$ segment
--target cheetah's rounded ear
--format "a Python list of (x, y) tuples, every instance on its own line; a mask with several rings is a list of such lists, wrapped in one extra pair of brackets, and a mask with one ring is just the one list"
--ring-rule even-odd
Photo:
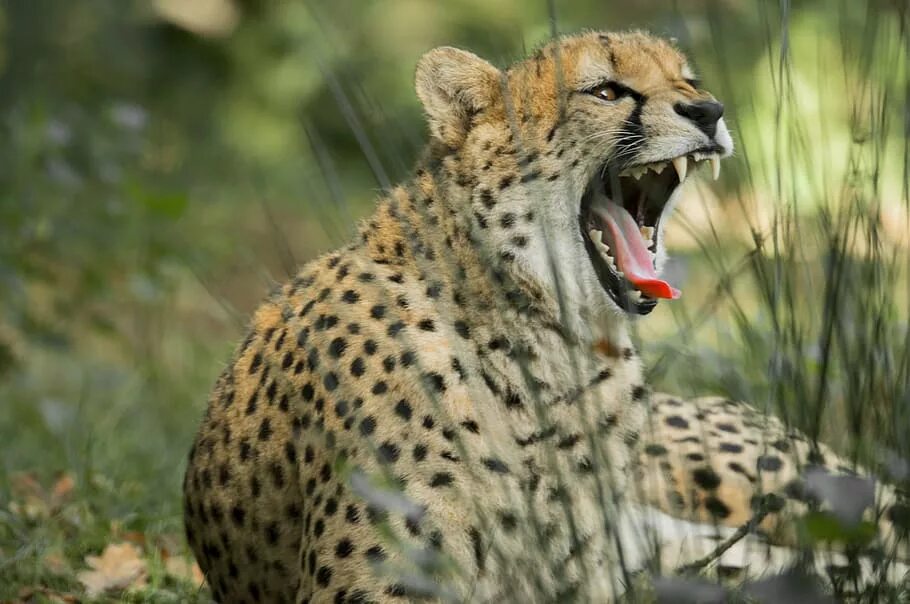
[(500, 72), (492, 64), (469, 52), (450, 47), (439, 47), (424, 54), (418, 63), (416, 73), (416, 90), (427, 114), (432, 135), (450, 146), (458, 146), (464, 139), (470, 127), (472, 117), (492, 104), (500, 95)]

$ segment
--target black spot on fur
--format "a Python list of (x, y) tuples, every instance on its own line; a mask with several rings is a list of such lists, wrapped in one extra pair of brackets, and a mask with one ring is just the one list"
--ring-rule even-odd
[(265, 531), (266, 540), (268, 544), (273, 546), (277, 544), (279, 540), (280, 535), (279, 528), (277, 522), (271, 522), (266, 526)]
[(658, 444), (647, 444), (644, 449), (645, 453), (650, 456), (661, 456), (666, 455), (668, 451), (666, 447)]
[(438, 393), (446, 392), (446, 385), (443, 376), (435, 372), (428, 372), (424, 374), (424, 379), (428, 386)]
[(249, 374), (253, 374), (258, 371), (262, 364), (262, 354), (258, 352), (253, 356), (248, 372)]
[(557, 448), (565, 450), (566, 449), (573, 448), (581, 439), (581, 435), (576, 433), (566, 436), (559, 440), (557, 444)]
[(396, 403), (395, 408), (395, 412), (398, 416), (407, 421), (411, 419), (412, 415), (412, 407), (406, 400), (402, 399)]
[(531, 182), (541, 177), (542, 172), (539, 168), (532, 171), (524, 174), (523, 174), (521, 178), (521, 183), (526, 183)]
[(235, 505), (231, 510), (231, 517), (233, 522), (238, 528), (242, 528), (244, 526), (244, 522), (246, 515), (246, 513), (244, 509), (238, 505)]
[(714, 496), (710, 496), (704, 501), (705, 508), (714, 518), (725, 518), (730, 515), (730, 511), (727, 505)]
[(328, 372), (323, 379), (323, 385), (327, 391), (333, 391), (337, 388), (338, 384), (338, 378), (334, 372)]
[(351, 364), (350, 369), (351, 375), (355, 377), (360, 377), (364, 375), (365, 371), (365, 363), (361, 357), (357, 357)]
[(356, 524), (359, 522), (360, 516), (359, 512), (356, 506), (351, 504), (346, 507), (345, 517), (346, 521), (351, 524)]
[(242, 439), (240, 443), (239, 456), (242, 462), (248, 461), (251, 457), (252, 453), (252, 449), (250, 444), (246, 439)]
[(485, 189), (481, 191), (480, 198), (482, 203), (488, 210), (492, 208), (496, 203), (495, 199), (492, 194), (489, 190)]
[(258, 439), (261, 441), (267, 441), (271, 437), (272, 431), (270, 420), (267, 416), (262, 421), (259, 428), (258, 435)]
[(486, 468), (490, 471), (496, 473), (504, 474), (509, 473), (509, 469), (507, 465), (499, 459), (493, 458), (485, 458), (481, 460), (481, 461)]
[(431, 299), (435, 299), (439, 297), (443, 286), (439, 283), (433, 283), (427, 287), (426, 292), (426, 296)]
[(454, 327), (457, 334), (462, 338), (467, 339), (470, 337), (470, 333), (469, 329), (467, 325), (464, 321), (460, 320), (456, 320), (454, 323)]
[(325, 566), (321, 566), (317, 572), (316, 576), (316, 580), (319, 585), (325, 587), (329, 585), (331, 580), (332, 575), (332, 571), (329, 567)]
[(692, 473), (693, 479), (698, 486), (706, 490), (712, 490), (718, 487), (721, 482), (719, 475), (712, 469), (708, 467), (696, 468)]
[(439, 472), (434, 474), (430, 482), (430, 486), (434, 488), (442, 487), (451, 485), (454, 481), (454, 477), (450, 473), (446, 472)]
[(689, 422), (681, 416), (677, 415), (669, 416), (665, 419), (666, 424), (672, 427), (685, 429), (689, 427)]
[(771, 446), (783, 453), (787, 453), (790, 449), (790, 444), (785, 440), (781, 439), (771, 443)]
[(474, 434), (479, 434), (479, 427), (476, 421), (472, 420), (467, 420), (460, 423), (464, 428), (468, 431)]
[(500, 522), (503, 528), (508, 532), (512, 532), (517, 528), (518, 522), (517, 518), (513, 512), (505, 510), (500, 512)]
[(362, 435), (367, 436), (371, 435), (375, 431), (376, 423), (375, 418), (368, 416), (361, 421), (360, 426), (360, 431)]
[(347, 347), (347, 343), (345, 339), (339, 337), (335, 337), (331, 342), (329, 348), (330, 355), (336, 358), (340, 358), (344, 353)]
[(245, 414), (249, 416), (255, 413), (257, 409), (257, 404), (259, 393), (259, 391), (254, 391), (248, 400), (247, 405), (245, 410)]
[(472, 543), (475, 561), (478, 569), (481, 573), (485, 570), (485, 552), (479, 530), (475, 527), (471, 527), (469, 531), (469, 535)]
[(311, 311), (315, 304), (315, 300), (311, 300), (306, 303), (298, 314), (299, 317), (303, 317)]
[(387, 557), (382, 547), (378, 545), (374, 545), (366, 550), (365, 555), (367, 559), (373, 562), (379, 562), (383, 561)]
[(768, 471), (775, 472), (781, 469), (783, 465), (781, 459), (776, 456), (770, 455), (766, 455), (758, 458), (757, 463), (757, 468), (763, 471)]
[(281, 465), (273, 462), (269, 467), (269, 471), (271, 475), (271, 478), (274, 486), (279, 489), (283, 489), (285, 485), (285, 480), (284, 471)]
[(353, 545), (349, 539), (345, 538), (338, 542), (335, 549), (335, 553), (336, 557), (344, 559), (348, 557), (353, 553), (354, 549)]

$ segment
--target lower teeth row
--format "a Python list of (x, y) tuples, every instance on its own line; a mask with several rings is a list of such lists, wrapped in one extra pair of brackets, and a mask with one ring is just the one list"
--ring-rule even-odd
[(623, 277), (623, 273), (619, 271), (615, 263), (615, 259), (610, 254), (610, 247), (602, 240), (603, 232), (592, 228), (588, 233), (591, 240), (599, 250), (602, 256), (616, 273)]
[[(619, 277), (624, 277), (624, 273), (618, 269), (615, 263), (615, 259), (610, 254), (610, 248), (602, 239), (603, 232), (592, 228), (589, 232), (589, 237), (598, 249), (603, 257)], [(634, 301), (640, 301), (642, 297), (642, 292), (634, 288), (630, 288), (627, 295)], [(642, 227), (650, 229), (653, 235), (653, 227)], [(649, 250), (653, 261), (655, 255)]]
[[(616, 266), (614, 257), (610, 253), (610, 248), (603, 240), (603, 232), (596, 229), (591, 229), (588, 234), (591, 240), (595, 245), (612, 268), (622, 277), (623, 273)], [(641, 227), (641, 231), (643, 238), (649, 243), (647, 248), (652, 264), (656, 259), (656, 254), (651, 248), (655, 245), (652, 238), (654, 231), (654, 227)]]

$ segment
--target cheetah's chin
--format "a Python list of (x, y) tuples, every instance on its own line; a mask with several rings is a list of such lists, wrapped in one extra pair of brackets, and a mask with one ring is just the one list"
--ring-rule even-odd
[(594, 269), (602, 286), (614, 302), (625, 311), (634, 314), (647, 314), (655, 307), (659, 298), (674, 299), (680, 297), (681, 292), (659, 277), (656, 264), (662, 219), (675, 194), (687, 176), (689, 164), (710, 163), (715, 180), (719, 175), (719, 157), (713, 153), (696, 152), (666, 161), (632, 165), (616, 171), (608, 162), (592, 182), (582, 200), (580, 223), (583, 239)]

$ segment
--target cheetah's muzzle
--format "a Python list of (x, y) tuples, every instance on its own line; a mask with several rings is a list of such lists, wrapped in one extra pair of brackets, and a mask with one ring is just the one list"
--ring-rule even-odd
[(696, 152), (665, 161), (632, 165), (619, 170), (607, 163), (592, 182), (582, 200), (580, 225), (585, 245), (601, 284), (618, 306), (631, 313), (646, 314), (653, 310), (659, 298), (676, 299), (682, 292), (658, 277), (655, 264), (663, 217), (687, 175), (689, 162), (697, 164), (710, 162), (716, 179), (719, 172), (719, 157), (715, 152)]

